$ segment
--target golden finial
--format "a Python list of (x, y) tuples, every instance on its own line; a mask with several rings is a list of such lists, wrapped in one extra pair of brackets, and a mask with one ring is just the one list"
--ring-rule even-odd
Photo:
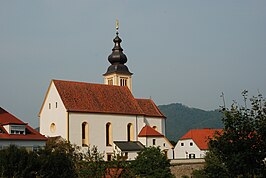
[(116, 32), (118, 32), (119, 26), (119, 22), (117, 18), (116, 20)]

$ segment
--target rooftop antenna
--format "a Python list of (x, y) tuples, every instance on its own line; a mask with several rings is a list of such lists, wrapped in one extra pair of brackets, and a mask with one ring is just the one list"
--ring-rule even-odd
[(225, 101), (224, 93), (222, 92), (220, 96), (221, 98), (222, 96), (223, 102), (223, 108), (224, 110), (226, 106)]

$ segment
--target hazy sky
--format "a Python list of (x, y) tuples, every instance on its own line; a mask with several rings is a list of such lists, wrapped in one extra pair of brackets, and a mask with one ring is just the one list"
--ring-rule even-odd
[(124, 0), (110, 1), (96, 0), (92, 1), (86, 0), (0, 0), (0, 106), (7, 110), (34, 127), (38, 125), (38, 114), (46, 92), (51, 79), (59, 79), (103, 83), (103, 75), (109, 65), (107, 58), (113, 47), (112, 41), (115, 36), (115, 21), (118, 17), (120, 24), (120, 36), (123, 40), (122, 47), (128, 58), (127, 66), (133, 74), (133, 93), (136, 98), (152, 98), (157, 105), (174, 103), (178, 102), (193, 107), (209, 110), (217, 109), (222, 103), (220, 95), (224, 91), (227, 105), (231, 104), (233, 99), (241, 102), (241, 91), (248, 89), (251, 95), (256, 95), (258, 89), (266, 97), (266, 0), (174, 0), (170, 1), (164, 0)]

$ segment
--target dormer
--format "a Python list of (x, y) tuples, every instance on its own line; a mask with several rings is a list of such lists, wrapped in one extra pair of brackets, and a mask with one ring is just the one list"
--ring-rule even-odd
[(26, 124), (6, 124), (8, 125), (3, 125), (4, 129), (6, 130), (8, 134), (14, 134), (25, 135), (26, 133)]

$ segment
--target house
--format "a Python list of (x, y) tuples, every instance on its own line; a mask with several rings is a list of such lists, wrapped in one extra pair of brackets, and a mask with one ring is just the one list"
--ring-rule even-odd
[(45, 146), (45, 145), (47, 138), (42, 135), (38, 132), (32, 128), (26, 123), (23, 122), (2, 108), (0, 106), (0, 149), (2, 149), (9, 146), (10, 145), (15, 145), (20, 147), (24, 147), (28, 150), (32, 150), (33, 151)]
[(127, 59), (120, 44), (122, 41), (117, 33), (113, 41), (114, 47), (111, 54), (109, 55), (108, 60), (111, 64), (103, 76), (104, 80), (104, 84), (98, 84), (83, 82), (56, 80), (51, 81), (46, 94), (39, 114), (40, 132), (49, 137), (60, 136), (73, 144), (80, 146), (85, 150), (89, 146), (97, 146), (98, 150), (104, 154), (104, 160), (110, 160), (115, 150), (129, 159), (134, 159), (138, 151), (143, 149), (143, 145), (148, 146), (146, 140), (149, 140), (152, 135), (139, 135), (142, 129), (148, 126), (155, 132), (161, 134), (151, 138), (155, 140), (154, 146), (162, 146), (163, 150), (168, 154), (172, 154), (171, 145), (168, 140), (164, 137), (165, 133), (165, 121), (166, 117), (161, 113), (159, 109), (151, 99), (137, 99), (132, 94), (132, 74), (126, 65)]
[(206, 153), (208, 150), (208, 145), (209, 139), (212, 139), (216, 133), (221, 133), (223, 129), (212, 129), (207, 128), (203, 129), (195, 129), (191, 130), (179, 139), (174, 149), (174, 158), (177, 159), (187, 159), (204, 158)]

